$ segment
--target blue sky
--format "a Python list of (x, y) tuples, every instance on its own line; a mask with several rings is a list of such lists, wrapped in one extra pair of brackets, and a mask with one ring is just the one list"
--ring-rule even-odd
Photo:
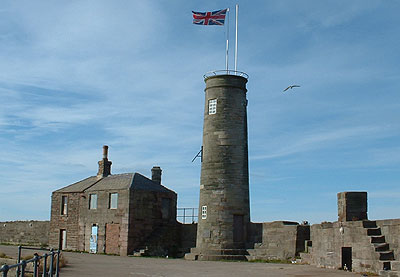
[[(110, 145), (109, 158), (113, 162), (112, 173), (139, 172), (150, 177), (152, 165), (162, 166), (164, 184), (178, 193), (178, 206), (183, 207), (198, 207), (200, 161), (190, 162), (201, 146), (205, 84), (202, 75), (211, 70), (224, 69), (226, 27), (198, 26), (191, 23), (191, 11), (217, 10), (239, 4), (239, 42), (238, 69), (250, 75), (248, 86), (248, 110), (251, 217), (256, 222), (280, 220), (307, 221), (314, 223), (337, 220), (336, 193), (342, 191), (369, 191), (369, 218), (400, 218), (400, 22), (398, 1), (317, 1), (85, 1), (3, 1), (0, 5), (0, 211), (0, 220), (49, 219), (50, 199), (52, 191), (97, 173), (97, 161), (101, 159), (103, 144)], [(230, 21), (231, 46), (234, 40), (234, 12)], [(302, 86), (282, 94), (282, 89), (295, 83)], [(233, 66), (233, 46), (229, 62)]]

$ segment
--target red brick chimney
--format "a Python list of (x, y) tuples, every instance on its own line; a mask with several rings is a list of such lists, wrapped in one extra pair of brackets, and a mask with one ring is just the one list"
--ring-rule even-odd
[(109, 146), (105, 145), (103, 147), (103, 158), (102, 160), (98, 162), (99, 166), (98, 172), (97, 175), (98, 178), (106, 177), (111, 174), (111, 166), (112, 162), (110, 161), (108, 161), (108, 147)]

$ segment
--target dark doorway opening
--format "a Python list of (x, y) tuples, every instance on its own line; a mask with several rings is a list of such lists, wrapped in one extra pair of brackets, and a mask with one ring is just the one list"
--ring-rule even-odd
[(352, 248), (350, 247), (342, 247), (342, 269), (345, 270), (352, 271)]
[(242, 215), (234, 215), (233, 226), (233, 240), (235, 243), (239, 243), (244, 242), (244, 228), (243, 224), (244, 220), (244, 216)]

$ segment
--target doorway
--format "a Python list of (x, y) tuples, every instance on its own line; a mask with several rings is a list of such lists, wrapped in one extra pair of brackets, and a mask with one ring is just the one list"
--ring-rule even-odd
[(350, 247), (342, 247), (342, 269), (345, 270), (352, 271), (352, 248)]
[(66, 230), (64, 229), (60, 229), (59, 238), (59, 249), (61, 250), (65, 250), (66, 248)]
[(244, 216), (242, 215), (234, 215), (233, 222), (233, 242), (236, 243), (240, 243), (244, 242), (244, 228), (243, 224), (244, 220)]
[(97, 253), (97, 242), (98, 230), (98, 226), (95, 224), (94, 223), (91, 229), (90, 244), (90, 253)]
[(120, 228), (119, 224), (111, 223), (107, 223), (106, 226), (106, 237), (105, 252), (108, 254), (120, 254), (120, 246), (119, 242), (120, 238)]

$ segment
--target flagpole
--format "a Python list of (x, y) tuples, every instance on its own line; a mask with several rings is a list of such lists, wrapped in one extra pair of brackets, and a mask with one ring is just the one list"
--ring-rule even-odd
[(237, 71), (237, 62), (238, 46), (238, 4), (236, 4), (236, 20), (235, 37), (235, 59), (234, 70)]
[(226, 69), (228, 75), (228, 63), (229, 57), (228, 52), (229, 54), (229, 14), (230, 10), (228, 7), (227, 12), (227, 32), (226, 49)]

